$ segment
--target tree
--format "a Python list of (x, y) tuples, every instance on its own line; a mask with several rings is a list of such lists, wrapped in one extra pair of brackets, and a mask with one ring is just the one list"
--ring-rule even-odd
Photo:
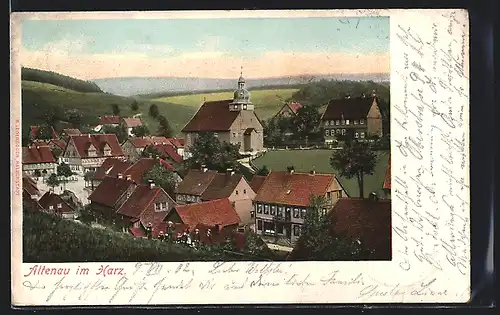
[(265, 176), (267, 176), (269, 173), (269, 171), (266, 165), (263, 165), (258, 171), (257, 169), (256, 175)]
[(118, 105), (119, 104), (111, 104), (111, 108), (112, 108), (113, 115), (117, 116), (120, 115), (120, 109)]
[(334, 234), (331, 227), (333, 223), (326, 212), (327, 202), (323, 196), (310, 196), (310, 205), (307, 210), (303, 225), (301, 231), (301, 235), (296, 246), (297, 250), (295, 260), (355, 260), (366, 259), (369, 251), (365, 250), (361, 245), (345, 235)]
[(203, 165), (212, 170), (225, 171), (230, 168), (236, 171), (239, 167), (238, 159), (240, 158), (239, 149), (240, 151), (240, 145), (228, 143), (226, 142), (220, 143), (219, 139), (212, 133), (199, 133), (194, 144), (190, 149), (191, 157), (189, 160), (189, 167), (194, 168), (198, 168)]
[(131, 106), (131, 110), (135, 112), (137, 112), (139, 110), (139, 106), (137, 100), (133, 100), (130, 106)]
[(282, 132), (279, 127), (276, 120), (274, 119), (270, 119), (269, 121), (264, 124), (264, 139), (267, 146), (277, 146), (281, 145), (283, 141), (283, 137)]
[(54, 146), (54, 149), (53, 147), (52, 152), (55, 158), (56, 156), (56, 158), (59, 157), (62, 153), (62, 149), (58, 146)]
[(163, 115), (159, 115), (158, 117), (157, 115), (158, 123), (159, 121), (158, 135), (163, 136), (167, 138), (171, 138), (173, 134), (173, 132), (170, 125), (168, 121)]
[(219, 172), (224, 172), (228, 169), (237, 170), (240, 166), (238, 160), (240, 157), (239, 151), (241, 146), (237, 144), (233, 144), (226, 142), (222, 142), (219, 157), (216, 168)]
[(158, 150), (153, 146), (152, 145), (148, 145), (148, 146), (144, 148), (145, 149), (141, 152), (141, 156), (147, 158), (166, 158), (161, 154), (160, 154)]
[(61, 184), (56, 174), (54, 173), (52, 173), (47, 179), (46, 184), (53, 189), (52, 190), (53, 192), (54, 187), (55, 187)]
[(86, 184), (90, 182), (91, 186), (91, 189), (94, 190), (94, 181), (95, 172), (91, 171), (89, 171), (84, 174), (84, 179)]
[(296, 136), (300, 138), (300, 139), (304, 139), (309, 136), (315, 134), (319, 127), (321, 115), (319, 114), (318, 109), (314, 106), (306, 105), (298, 109), (297, 113), (292, 119), (292, 123), (295, 128), (296, 132)]
[(122, 143), (128, 139), (128, 134), (127, 130), (125, 126), (120, 124), (119, 126), (113, 127), (113, 132), (110, 132), (116, 134), (117, 137), (119, 142)]
[(64, 178), (63, 182), (64, 188), (65, 190), (66, 188), (66, 186), (67, 178), (73, 175), (74, 174), (70, 168), (69, 165), (63, 162), (61, 164), (57, 166), (57, 175)]
[(61, 112), (61, 108), (57, 106), (50, 106), (45, 109), (43, 116), (44, 122), (45, 120), (46, 125), (54, 127), (57, 121), (60, 120)]
[(338, 172), (341, 177), (350, 178), (356, 177), (358, 184), (360, 197), (364, 199), (364, 175), (372, 175), (378, 159), (376, 153), (372, 151), (370, 145), (366, 142), (346, 140), (343, 148), (339, 150), (335, 150), (330, 158), (330, 165)]
[(176, 186), (176, 182), (175, 173), (167, 169), (159, 164), (155, 164), (152, 168), (145, 172), (142, 178), (142, 181), (147, 184), (149, 180), (152, 180), (155, 184), (161, 187), (170, 195), (174, 193)]
[(154, 118), (157, 118), (159, 114), (159, 110), (157, 105), (155, 104), (151, 104), (149, 108), (149, 115)]
[(149, 135), (149, 131), (146, 125), (141, 125), (132, 128), (132, 132), (136, 137), (140, 137), (144, 136)]
[(36, 139), (45, 140), (49, 140), (53, 138), (53, 134), (51, 126), (46, 124), (42, 124), (44, 125), (41, 125), (38, 131), (34, 138)]
[(80, 128), (81, 126), (83, 115), (77, 110), (73, 110), (75, 109), (68, 111), (66, 115), (67, 115), (68, 122), (70, 122), (74, 128)]

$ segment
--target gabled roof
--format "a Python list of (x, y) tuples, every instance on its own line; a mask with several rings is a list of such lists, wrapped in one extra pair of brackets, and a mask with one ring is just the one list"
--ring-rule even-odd
[(31, 194), (25, 189), (23, 189), (22, 200), (23, 210), (35, 212), (40, 211), (44, 211), (43, 207), (42, 207), (36, 199), (33, 199)]
[(170, 142), (166, 137), (160, 136), (144, 136), (142, 137), (131, 137), (127, 140), (136, 148), (144, 148), (149, 145), (156, 143), (170, 143)]
[[(44, 194), (38, 201), (40, 205), (41, 205), (43, 209), (48, 210), (49, 206), (53, 206), (53, 211), (57, 213), (70, 213), (75, 211), (66, 201), (62, 199), (59, 195), (49, 191)], [(56, 207), (60, 204), (61, 208)]]
[(139, 218), (140, 216), (160, 193), (161, 188), (157, 187), (150, 188), (150, 186), (141, 184), (136, 187), (134, 191), (131, 195), (123, 204), (117, 211), (117, 214), (123, 215), (128, 217)]
[[(34, 138), (36, 138), (40, 132), (41, 126), (36, 125), (38, 126), (31, 126), (30, 128), (31, 132), (31, 136)], [(57, 133), (56, 133), (55, 129), (51, 126), (49, 126), (52, 135), (52, 139), (58, 139)]]
[(73, 140), (77, 151), (82, 158), (88, 157), (88, 150), (92, 144), (97, 150), (96, 152), (98, 157), (104, 156), (104, 149), (107, 144), (111, 150), (111, 157), (123, 156), (123, 152), (121, 147), (118, 141), (116, 134), (82, 134), (80, 135), (70, 135), (70, 141)]
[(30, 145), (30, 146), (22, 148), (22, 164), (49, 163), (56, 163), (56, 159), (55, 159), (49, 146), (48, 145), (40, 146), (34, 146)]
[(389, 154), (388, 166), (386, 170), (385, 178), (383, 186), (383, 189), (391, 189), (391, 157)]
[(142, 121), (138, 118), (128, 117), (130, 118), (123, 118), (123, 124), (128, 128), (132, 128), (140, 126), (142, 126)]
[(67, 143), (65, 141), (58, 139), (51, 139), (49, 142), (49, 146), (52, 143), (58, 147), (62, 150), (64, 150), (66, 146)]
[(183, 180), (178, 186), (175, 190), (176, 194), (186, 194), (190, 195), (201, 196), (208, 187), (213, 179), (217, 173), (216, 171), (208, 170), (204, 171), (200, 170), (191, 169), (183, 179)]
[(234, 100), (224, 100), (220, 101), (204, 102), (202, 105), (191, 119), (182, 130), (182, 132), (205, 132), (228, 131), (236, 118), (239, 114), (239, 111), (229, 111), (229, 104)]
[(352, 97), (348, 98), (335, 99), (330, 100), (326, 109), (322, 116), (322, 120), (334, 120), (349, 119), (353, 120), (358, 119), (366, 119), (369, 111), (376, 97)]
[(168, 170), (173, 171), (174, 167), (169, 163), (163, 159), (147, 158), (141, 158), (128, 168), (126, 170), (123, 175), (130, 175), (132, 180), (138, 183), (140, 183), (144, 174), (149, 170), (155, 165), (160, 165), (164, 167)]
[(115, 158), (107, 158), (102, 164), (96, 171), (94, 175), (94, 180), (103, 180), (105, 176), (116, 177), (119, 173), (124, 174), (125, 172), (132, 164), (131, 162), (125, 161)]
[(100, 120), (99, 124), (102, 125), (106, 125), (119, 124), (120, 120), (120, 117), (118, 116), (103, 116), (99, 118), (101, 119)]
[(88, 198), (90, 201), (110, 207), (113, 207), (121, 196), (124, 194), (131, 185), (134, 185), (134, 182), (130, 180), (122, 179), (115, 177), (106, 176), (100, 184), (96, 188), (91, 194)]
[(205, 191), (202, 193), (201, 198), (203, 200), (212, 200), (226, 198), (230, 197), (240, 181), (245, 178), (240, 174), (220, 173), (215, 174), (215, 175)]
[(327, 190), (332, 183), (337, 184), (337, 189), (341, 189), (333, 174), (319, 174), (297, 173), (295, 172), (291, 174), (285, 171), (271, 171), (261, 186), (254, 200), (258, 202), (292, 205), (307, 207), (310, 203), (310, 199), (311, 195), (318, 196), (322, 196), (326, 194)]
[(340, 198), (329, 213), (331, 219), (333, 231), (337, 234), (344, 234), (355, 240), (359, 238), (362, 246), (375, 251), (371, 258), (376, 259), (391, 259), (391, 200), (375, 200), (356, 198)]
[(31, 196), (40, 196), (40, 192), (37, 186), (37, 184), (32, 178), (27, 175), (24, 175), (23, 173), (22, 181), (23, 189)]
[(182, 138), (168, 138), (168, 141), (172, 144), (177, 148), (183, 148), (184, 146), (184, 139)]
[(255, 175), (254, 175), (250, 183), (250, 186), (255, 193), (258, 193), (267, 176)]
[(62, 129), (62, 133), (69, 135), (77, 135), (82, 134), (80, 130), (75, 128), (64, 128), (66, 129)]
[(181, 219), (183, 223), (192, 228), (196, 227), (199, 224), (214, 226), (218, 224), (224, 227), (241, 223), (238, 215), (227, 198), (224, 199), (221, 199), (198, 203), (189, 204), (175, 207), (175, 210)]
[(172, 144), (168, 143), (161, 143), (157, 144), (152, 144), (150, 145), (158, 151), (158, 153), (162, 154), (164, 156), (169, 158), (176, 163), (181, 163), (183, 162), (183, 158), (177, 153), (177, 150)]

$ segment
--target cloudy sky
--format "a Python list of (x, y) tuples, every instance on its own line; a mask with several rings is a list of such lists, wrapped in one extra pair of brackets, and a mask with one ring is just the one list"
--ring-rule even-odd
[(247, 78), (277, 77), (291, 75), (346, 73), (352, 74), (367, 73), (389, 73), (389, 17), (323, 18), (241, 18), (219, 19), (105, 20), (25, 20), (22, 25), (22, 38), (21, 61), (23, 66), (53, 71), (87, 80), (114, 77), (190, 77), (233, 78), (239, 75), (241, 66)]

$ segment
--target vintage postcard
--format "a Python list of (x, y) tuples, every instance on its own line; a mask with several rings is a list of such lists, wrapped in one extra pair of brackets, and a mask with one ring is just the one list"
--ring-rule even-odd
[(13, 306), (246, 304), (436, 302), (466, 303), (470, 298), (469, 183), (469, 26), (467, 10), (355, 10), (11, 13), (11, 72), (12, 302)]

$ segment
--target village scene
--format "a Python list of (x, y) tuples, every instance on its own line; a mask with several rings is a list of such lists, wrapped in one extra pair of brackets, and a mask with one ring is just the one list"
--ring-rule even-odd
[[(256, 27), (253, 21), (230, 21), (232, 27), (224, 28), (212, 21), (193, 21), (207, 26), (195, 27), (184, 21), (178, 27), (192, 30), (185, 37), (204, 44), (200, 56), (180, 57), (158, 57), (152, 42), (142, 43), (143, 54), (127, 54), (148, 26), (148, 22), (116, 21), (105, 27), (98, 21), (26, 21), (23, 29), (22, 76), (22, 119), (23, 257), (25, 262), (126, 261), (278, 261), (391, 260), (391, 177), (390, 142), (389, 18), (358, 18), (296, 19), (289, 27), (307, 27), (310, 33), (277, 31), (282, 41), (266, 35), (265, 29), (272, 33), (285, 19)], [(137, 35), (116, 60), (106, 59), (113, 68), (93, 67), (104, 54), (96, 51), (107, 39), (97, 29), (117, 35), (115, 40)], [(229, 38), (235, 41), (228, 49), (252, 51), (252, 47), (264, 47), (273, 52), (255, 57), (246, 52), (237, 57), (212, 54)], [(76, 43), (39, 34), (59, 28), (94, 40)], [(287, 41), (295, 40), (309, 47), (320, 47), (318, 51), (289, 53), (296, 51)], [(118, 22), (131, 23), (142, 32), (118, 31)], [(334, 28), (339, 30), (327, 40), (321, 31)], [(281, 56), (274, 52), (282, 43)], [(133, 61), (139, 65), (129, 69)]]

